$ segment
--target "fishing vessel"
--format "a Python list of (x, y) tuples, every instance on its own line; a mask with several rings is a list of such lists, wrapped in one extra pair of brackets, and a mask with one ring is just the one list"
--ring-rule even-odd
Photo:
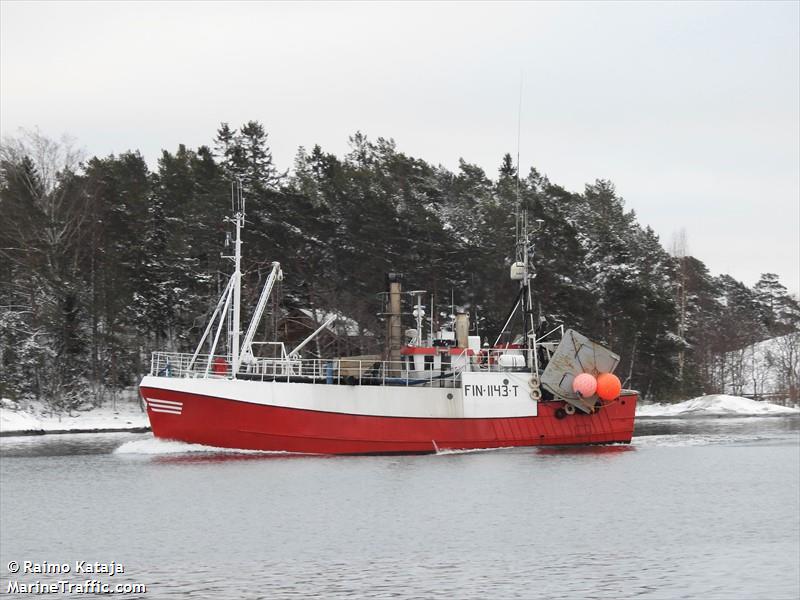
[[(508, 275), (519, 284), (516, 300), (493, 344), (481, 343), (481, 337), (470, 335), (469, 314), (455, 311), (448, 325), (434, 331), (432, 315), (426, 322), (422, 290), (403, 292), (401, 274), (387, 274), (386, 302), (387, 340), (384, 356), (303, 358), (308, 344), (338, 317), (331, 315), (310, 336), (289, 350), (281, 341), (256, 342), (256, 333), (276, 283), (284, 276), (279, 262), (273, 263), (245, 334), (241, 332), (242, 231), (245, 224), (245, 204), (239, 187), (234, 193), (232, 273), (194, 353), (153, 352), (150, 371), (139, 385), (155, 437), (226, 448), (320, 454), (375, 454), (416, 453), (521, 446), (630, 443), (638, 392), (622, 389), (614, 371), (621, 358), (603, 345), (561, 325), (549, 328), (535, 315), (533, 300), (532, 239), (541, 229), (541, 220), (529, 225), (528, 211), (518, 210), (515, 256)], [(403, 299), (412, 298), (415, 327), (403, 330)], [(511, 323), (522, 323), (520, 331), (514, 332)], [(219, 343), (224, 328), (226, 344)]]

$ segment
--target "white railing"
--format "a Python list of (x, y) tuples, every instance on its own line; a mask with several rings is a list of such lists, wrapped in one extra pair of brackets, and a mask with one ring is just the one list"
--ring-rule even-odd
[[(374, 361), (345, 358), (326, 359), (274, 358), (253, 358), (248, 362), (243, 362), (236, 374), (237, 379), (249, 380), (361, 385), (423, 386), (430, 387), (457, 387), (461, 385), (461, 374), (465, 369), (474, 372), (499, 372), (509, 370), (500, 366), (499, 356), (508, 353), (523, 353), (518, 350), (487, 351), (468, 358), (467, 367), (452, 368), (446, 364), (434, 371), (429, 364), (425, 370), (408, 370), (408, 363), (404, 361)], [(151, 359), (150, 375), (163, 377), (228, 379), (233, 376), (230, 357), (222, 355), (194, 355), (185, 353), (153, 352)]]

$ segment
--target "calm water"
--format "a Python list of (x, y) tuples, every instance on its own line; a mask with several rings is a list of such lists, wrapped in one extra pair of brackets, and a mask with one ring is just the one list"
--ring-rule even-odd
[[(9, 578), (21, 582), (96, 579), (106, 583), (133, 582), (148, 585), (143, 598), (288, 598), (327, 597), (446, 598), (798, 598), (800, 589), (800, 417), (782, 418), (652, 420), (639, 422), (634, 445), (567, 450), (521, 449), (411, 457), (298, 457), (257, 454), (182, 452), (145, 434), (71, 435), (0, 439), (0, 595), (7, 596)], [(71, 574), (10, 576), (7, 564), (11, 561), (70, 563)], [(75, 574), (75, 560), (122, 563), (126, 573), (113, 576)]]

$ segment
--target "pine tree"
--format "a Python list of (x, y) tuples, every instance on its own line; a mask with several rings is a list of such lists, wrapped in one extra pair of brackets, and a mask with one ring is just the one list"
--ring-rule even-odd
[(83, 177), (85, 187), (90, 199), (92, 218), (87, 227), (90, 243), (90, 250), (82, 275), (90, 295), (87, 308), (91, 330), (90, 354), (91, 374), (96, 404), (101, 402), (106, 389), (132, 385), (146, 358), (139, 355), (137, 339), (128, 333), (131, 322), (130, 308), (143, 255), (141, 242), (144, 236), (147, 217), (147, 205), (150, 192), (150, 175), (142, 154), (129, 152), (116, 157), (112, 155), (104, 159), (92, 158), (86, 165)]
[(762, 322), (770, 336), (779, 336), (793, 331), (797, 331), (800, 324), (800, 307), (797, 301), (790, 296), (786, 287), (780, 283), (778, 275), (771, 273), (763, 273), (754, 287), (754, 292)]
[(512, 157), (510, 153), (506, 153), (503, 157), (501, 165), (499, 169), (499, 173), (500, 179), (515, 179), (517, 173), (517, 169), (514, 164)]
[(676, 268), (674, 277), (684, 286), (685, 308), (683, 341), (685, 345), (685, 360), (683, 376), (676, 391), (682, 398), (721, 391), (714, 380), (715, 357), (718, 351), (717, 337), (721, 324), (724, 305), (720, 302), (721, 292), (718, 281), (711, 275), (703, 262), (692, 256), (685, 256), (677, 260), (681, 263)]
[(285, 174), (279, 174), (273, 163), (272, 154), (267, 143), (268, 136), (262, 124), (256, 121), (248, 121), (238, 130), (232, 130), (227, 123), (222, 123), (217, 132), (215, 147), (223, 169), (231, 180), (241, 180), (245, 194), (251, 197), (255, 197), (265, 190), (275, 189), (279, 182), (284, 178)]
[(275, 187), (283, 176), (279, 176), (273, 162), (272, 154), (267, 143), (268, 135), (261, 124), (256, 121), (250, 121), (241, 127), (239, 137), (237, 141), (243, 150), (243, 173), (242, 182), (246, 191), (254, 192)]

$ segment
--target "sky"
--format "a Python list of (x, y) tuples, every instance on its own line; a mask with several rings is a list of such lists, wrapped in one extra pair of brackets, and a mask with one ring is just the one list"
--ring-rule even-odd
[(323, 148), (340, 156), (348, 151), (348, 137), (359, 130), (371, 138), (393, 138), (402, 152), (456, 170), (460, 159), (480, 165), (494, 178), (504, 153), (516, 154), (518, 133), (523, 174), (533, 165), (556, 183), (576, 192), (597, 178), (610, 179), (642, 224), (652, 226), (668, 250), (677, 233), (684, 229), (689, 253), (703, 260), (714, 274), (727, 273), (752, 286), (762, 272), (776, 272), (792, 294), (800, 294), (800, 2), (562, 3), (550, 2), (336, 3), (181, 2), (177, 3), (20, 3), (0, 3), (0, 134), (10, 137), (33, 127), (50, 137), (72, 136), (88, 157), (139, 149), (152, 166), (163, 149), (211, 144), (219, 123), (258, 120), (266, 126), (276, 165), (289, 169), (299, 146)]

